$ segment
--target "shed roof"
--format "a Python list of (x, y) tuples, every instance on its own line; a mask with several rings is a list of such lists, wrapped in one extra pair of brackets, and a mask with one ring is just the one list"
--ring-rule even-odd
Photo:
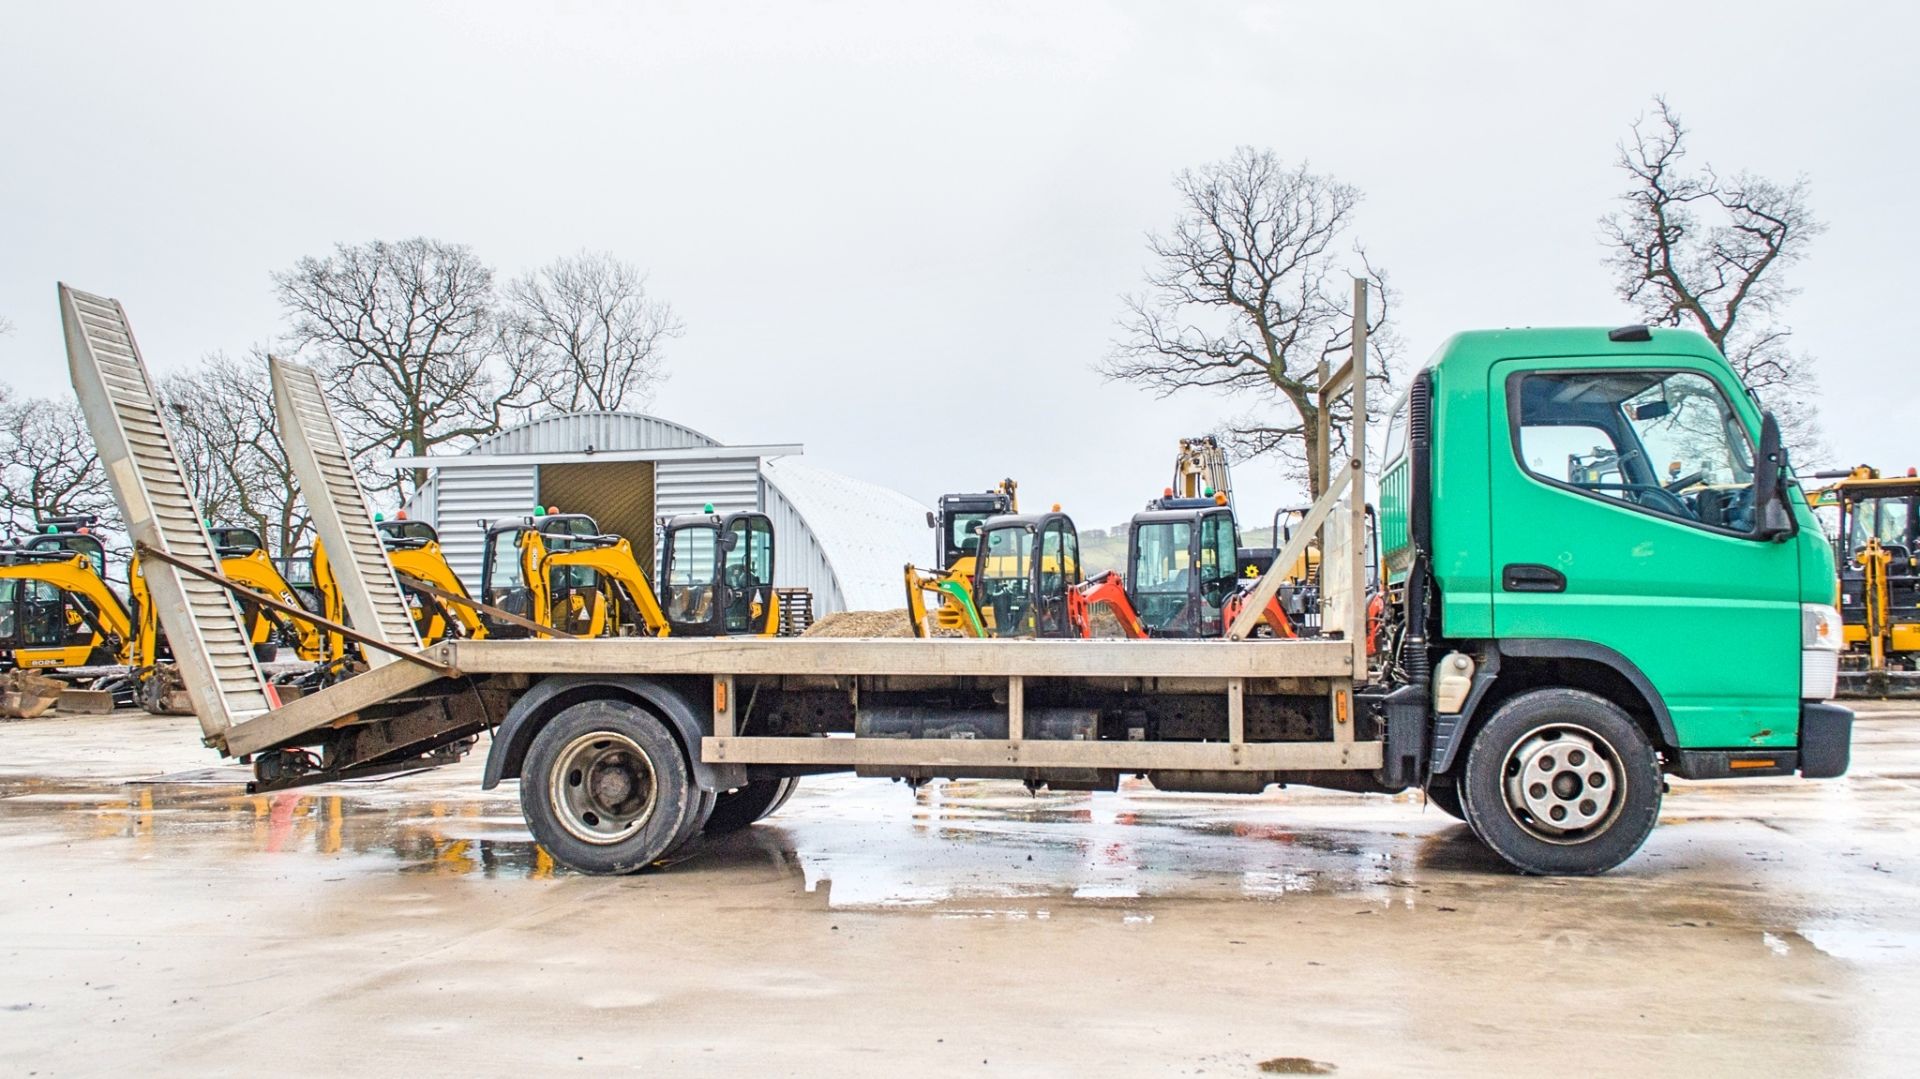
[(762, 461), (762, 473), (804, 521), (831, 564), (848, 610), (887, 610), (903, 605), (901, 569), (914, 552), (928, 544), (925, 516), (929, 507), (896, 490), (809, 465), (789, 457)]

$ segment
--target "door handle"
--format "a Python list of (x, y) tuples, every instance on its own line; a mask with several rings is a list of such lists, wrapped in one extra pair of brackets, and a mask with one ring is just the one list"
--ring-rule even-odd
[(1561, 593), (1565, 591), (1567, 582), (1564, 574), (1548, 566), (1536, 564), (1509, 564), (1503, 568), (1502, 583), (1503, 590), (1508, 592)]

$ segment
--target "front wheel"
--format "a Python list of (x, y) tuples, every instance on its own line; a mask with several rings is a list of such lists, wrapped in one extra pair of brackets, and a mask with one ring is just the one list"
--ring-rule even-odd
[(1565, 688), (1530, 691), (1505, 703), (1473, 738), (1459, 787), (1465, 818), (1476, 834), (1498, 855), (1521, 872), (1543, 875), (1595, 875), (1619, 866), (1640, 848), (1656, 823), (1663, 790), (1655, 751), (1638, 724), (1616, 705), (1591, 693)]
[(1456, 778), (1451, 775), (1432, 777), (1425, 790), (1428, 802), (1454, 818), (1462, 821), (1466, 819)]
[(677, 741), (657, 718), (634, 704), (617, 701), (586, 701), (555, 714), (534, 739), (521, 769), (521, 799), (524, 818), (538, 843), (559, 863), (590, 875), (638, 872), (689, 838), (703, 804), (692, 781), (689, 764)]

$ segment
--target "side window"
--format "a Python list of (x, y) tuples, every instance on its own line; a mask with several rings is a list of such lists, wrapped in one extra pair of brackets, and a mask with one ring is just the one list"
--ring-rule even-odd
[(1411, 390), (1403, 394), (1393, 407), (1383, 441), (1383, 449), (1380, 460), (1390, 464), (1404, 454), (1406, 450), (1411, 400)]
[(1753, 449), (1739, 417), (1718, 385), (1702, 374), (1686, 371), (1620, 371), (1521, 373), (1510, 385), (1516, 455), (1522, 467), (1537, 478), (1595, 497), (1625, 502), (1636, 509), (1716, 529), (1744, 533), (1751, 530)]

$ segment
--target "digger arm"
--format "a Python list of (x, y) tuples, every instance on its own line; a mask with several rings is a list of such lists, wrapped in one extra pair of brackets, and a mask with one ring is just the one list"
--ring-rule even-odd
[[(617, 585), (633, 605), (648, 636), (668, 636), (670, 626), (656, 595), (635, 558), (629, 541), (623, 538), (614, 544), (545, 554), (535, 575), (544, 585), (552, 569), (582, 567), (590, 569)], [(550, 608), (550, 600), (540, 606)], [(541, 618), (542, 624), (551, 624), (547, 619)]]
[(1092, 613), (1095, 606), (1106, 605), (1119, 621), (1124, 636), (1131, 639), (1143, 639), (1149, 636), (1124, 587), (1124, 581), (1119, 574), (1109, 570), (1073, 586), (1068, 592), (1069, 623), (1080, 638), (1092, 637)]
[(1887, 571), (1892, 555), (1881, 546), (1877, 537), (1870, 536), (1866, 545), (1856, 557), (1863, 568), (1863, 599), (1865, 610), (1865, 631), (1870, 653), (1870, 670), (1880, 670), (1884, 667), (1887, 642), (1890, 632), (1890, 597), (1888, 591)]
[[(1261, 621), (1268, 626), (1276, 638), (1295, 638), (1298, 634), (1285, 610), (1281, 605), (1277, 596), (1269, 598), (1261, 614)], [(1241, 591), (1229, 597), (1223, 609), (1223, 619), (1228, 626), (1233, 625), (1244, 608), (1250, 593)]]
[[(221, 568), (224, 575), (235, 582), (279, 600), (284, 604), (297, 608), (301, 606), (298, 596), (264, 551), (254, 550), (245, 555), (223, 558)], [(325, 658), (326, 647), (325, 634), (314, 624), (292, 616), (282, 615), (262, 609), (256, 616), (262, 624), (277, 623), (291, 628), (295, 636), (296, 651), (303, 660), (316, 662)], [(254, 645), (264, 643), (264, 633), (256, 627), (252, 635)]]
[[(428, 542), (419, 547), (390, 549), (387, 556), (397, 573), (426, 583), (443, 592), (462, 597), (470, 595), (446, 559), (438, 543)], [(485, 623), (471, 604), (431, 597), (446, 617), (458, 623), (467, 639), (484, 639), (487, 635)], [(423, 643), (431, 643), (429, 635), (436, 640), (446, 635), (449, 626), (429, 634), (433, 627), (431, 618), (422, 635)]]
[(931, 636), (925, 594), (930, 592), (945, 596), (945, 602), (959, 612), (958, 626), (969, 637), (986, 637), (987, 633), (972, 597), (962, 579), (951, 572), (944, 575), (918, 569), (910, 563), (904, 567), (904, 579), (909, 617), (915, 636), (924, 638)]

